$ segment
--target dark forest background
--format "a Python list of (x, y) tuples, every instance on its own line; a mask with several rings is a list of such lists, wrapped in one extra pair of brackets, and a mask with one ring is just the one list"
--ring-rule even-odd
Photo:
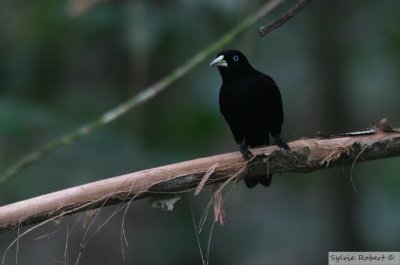
[[(164, 1), (49, 0), (29, 1), (2, 0), (0, 12), (0, 172), (24, 154), (96, 117), (132, 96), (170, 72), (196, 52), (216, 39), (248, 14), (259, 7), (264, 1), (192, 1), (188, 0)], [(400, 31), (399, 0), (314, 1), (292, 20), (265, 38), (259, 39), (256, 26), (227, 47), (242, 50), (255, 67), (273, 77), (282, 91), (285, 111), (284, 136), (288, 141), (304, 137), (313, 137), (317, 132), (336, 133), (365, 129), (386, 116), (393, 127), (400, 125)], [(227, 224), (213, 229), (210, 264), (327, 264), (328, 251), (398, 251), (400, 244), (400, 168), (399, 157), (356, 165), (352, 173), (358, 193), (354, 192), (350, 179), (351, 167), (336, 168), (309, 174), (286, 174), (275, 176), (272, 186), (267, 189), (260, 187), (249, 190), (240, 182), (226, 200)], [(156, 98), (82, 140), (39, 163), (0, 186), (0, 205), (6, 204), (88, 182), (166, 164), (237, 150), (232, 136), (218, 109), (218, 94), (221, 81), (217, 69), (210, 69), (207, 61)], [(204, 190), (200, 198), (192, 198), (192, 194), (184, 195), (172, 213), (148, 207), (146, 200), (134, 202), (127, 213), (125, 227), (129, 247), (125, 247), (125, 262), (121, 250), (121, 213), (116, 216), (94, 236), (85, 249), (80, 264), (201, 264), (190, 208), (192, 204), (195, 219), (199, 220), (210, 197), (210, 190)], [(20, 241), (18, 259), (20, 264), (74, 264), (84, 232), (81, 213), (36, 230)], [(17, 235), (17, 231), (0, 233), (0, 254)], [(259, 25), (263, 25), (280, 15), (296, 1), (289, 1), (278, 8)], [(106, 207), (94, 224), (94, 229), (106, 219), (116, 207)], [(211, 216), (201, 236), (202, 245), (206, 247), (211, 220)], [(15, 247), (7, 257), (6, 264), (15, 264)], [(64, 258), (67, 230), (68, 236), (68, 263)]]

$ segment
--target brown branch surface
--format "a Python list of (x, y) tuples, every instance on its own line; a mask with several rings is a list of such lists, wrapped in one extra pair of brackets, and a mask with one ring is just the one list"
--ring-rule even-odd
[[(210, 174), (210, 168), (213, 169), (205, 184), (221, 182), (231, 177), (240, 170), (242, 170), (245, 162), (239, 152), (235, 152), (197, 159), (141, 171), (98, 181), (29, 199), (0, 207), (0, 231), (37, 223), (77, 212), (139, 198), (153, 196), (160, 193), (173, 193), (191, 191), (195, 189), (206, 174)], [(290, 143), (291, 153), (272, 146), (252, 150), (256, 156), (240, 174), (240, 177), (251, 177), (273, 173), (296, 172), (305, 173), (325, 168), (400, 155), (400, 134), (398, 130), (391, 132), (385, 132), (379, 129), (366, 135), (346, 136), (327, 139), (302, 139)]]
[(281, 26), (295, 15), (313, 0), (300, 0), (298, 3), (288, 10), (280, 17), (268, 25), (264, 27), (260, 27), (259, 29), (259, 33), (260, 37), (264, 37), (266, 35), (270, 32), (280, 27)]

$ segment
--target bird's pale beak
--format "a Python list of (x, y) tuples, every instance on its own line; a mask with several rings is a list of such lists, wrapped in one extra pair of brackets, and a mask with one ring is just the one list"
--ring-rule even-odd
[(215, 66), (213, 67), (227, 67), (228, 65), (227, 61), (223, 59), (225, 58), (223, 57), (225, 56), (221, 55), (215, 59), (211, 62), (209, 66), (211, 67)]

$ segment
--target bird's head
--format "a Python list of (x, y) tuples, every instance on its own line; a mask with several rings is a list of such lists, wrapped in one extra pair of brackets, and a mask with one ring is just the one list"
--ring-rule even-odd
[(226, 50), (218, 53), (215, 59), (210, 63), (209, 67), (217, 67), (223, 77), (227, 75), (235, 75), (244, 73), (248, 70), (252, 68), (247, 59), (240, 51), (234, 50)]

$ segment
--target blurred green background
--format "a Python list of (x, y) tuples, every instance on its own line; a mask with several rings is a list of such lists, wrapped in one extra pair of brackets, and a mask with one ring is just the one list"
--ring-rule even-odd
[[(170, 72), (200, 49), (215, 40), (248, 14), (260, 7), (263, 1), (197, 1), (183, 0), (171, 1), (41, 0), (33, 2), (2, 0), (0, 13), (0, 172), (24, 154), (94, 118), (140, 91)], [(285, 109), (284, 137), (289, 141), (303, 137), (313, 137), (317, 131), (337, 133), (363, 129), (387, 116), (392, 127), (400, 125), (400, 88), (400, 0), (370, 1), (315, 1), (280, 29), (262, 39), (258, 37), (256, 25), (228, 47), (242, 50), (256, 68), (272, 76), (280, 87)], [(400, 168), (399, 157), (355, 165), (353, 176), (359, 194), (352, 189), (349, 166), (307, 174), (285, 174), (275, 177), (272, 186), (267, 189), (259, 187), (248, 191), (240, 182), (225, 202), (229, 223), (213, 230), (210, 259), (211, 264), (327, 264), (328, 251), (400, 251)], [(154, 99), (86, 138), (46, 159), (0, 186), (0, 205), (6, 204), (69, 187), (134, 171), (210, 155), (238, 150), (232, 136), (218, 109), (219, 73), (205, 62)], [(210, 197), (210, 191), (206, 189), (198, 199), (187, 193), (171, 213), (148, 207), (145, 200), (134, 202), (126, 215), (125, 230), (129, 246), (125, 248), (124, 262), (121, 244), (121, 213), (112, 218), (108, 224), (92, 237), (84, 251), (79, 264), (202, 264), (190, 211), (192, 204), (195, 221), (199, 220)], [(19, 241), (18, 264), (74, 264), (84, 232), (81, 213), (63, 219), (60, 224), (48, 224)], [(4, 253), (7, 246), (17, 236), (17, 230), (0, 233), (0, 254)], [(259, 24), (263, 25), (280, 15), (296, 1), (287, 1)], [(104, 209), (94, 224), (94, 230), (115, 210), (115, 206)], [(199, 240), (206, 249), (211, 220), (211, 215)], [(11, 249), (4, 264), (15, 264), (15, 248)]]

